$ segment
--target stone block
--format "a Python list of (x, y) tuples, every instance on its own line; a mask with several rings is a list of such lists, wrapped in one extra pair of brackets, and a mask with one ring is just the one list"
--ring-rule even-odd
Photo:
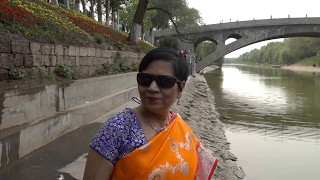
[(19, 67), (23, 66), (24, 62), (24, 55), (22, 54), (13, 54), (13, 60), (12, 58), (14, 66), (15, 67)]
[(40, 55), (41, 53), (41, 44), (34, 42), (30, 42), (30, 51), (32, 55)]
[(80, 63), (79, 56), (76, 56), (75, 59), (75, 66), (80, 66)]
[(57, 57), (55, 56), (51, 56), (49, 57), (50, 63), (51, 66), (56, 66), (57, 62)]
[(97, 57), (93, 59), (93, 65), (96, 66), (100, 66), (102, 63), (102, 58), (99, 58)]
[[(32, 67), (30, 66), (39, 67), (43, 65), (43, 55), (32, 55), (30, 56), (25, 56), (25, 64), (27, 64), (27, 67)], [(32, 57), (32, 61), (28, 61), (30, 60), (27, 58)]]
[(41, 51), (42, 55), (54, 55), (55, 50), (54, 49), (54, 45), (52, 44), (42, 44), (41, 47)]
[(130, 59), (137, 59), (138, 58), (138, 54), (133, 52), (127, 52), (127, 57)]
[(51, 73), (55, 73), (56, 67), (47, 67), (48, 72)]
[(80, 47), (80, 56), (88, 56), (88, 48), (86, 47)]
[(120, 56), (123, 58), (127, 58), (128, 56), (128, 52), (124, 51), (119, 51)]
[(10, 79), (9, 78), (8, 70), (4, 69), (0, 69), (0, 81), (6, 80)]
[(101, 64), (107, 63), (108, 62), (108, 58), (101, 58)]
[(54, 52), (56, 52), (54, 54), (58, 56), (60, 55), (64, 55), (64, 47), (62, 45), (56, 44), (54, 48)]
[(4, 68), (9, 69), (13, 68), (14, 65), (13, 60), (13, 56), (12, 54), (0, 53), (0, 68)]
[(80, 66), (88, 66), (92, 65), (91, 59), (93, 58), (87, 57), (79, 57)]
[(29, 41), (25, 40), (12, 40), (12, 53), (13, 53), (29, 54), (30, 52), (30, 45)]
[(145, 55), (144, 53), (138, 53), (138, 59), (141, 59), (142, 60)]
[(65, 64), (64, 58), (66, 57), (64, 56), (56, 56), (56, 65), (61, 64)]
[(93, 47), (89, 47), (88, 50), (88, 56), (93, 57), (97, 56), (96, 55), (96, 48)]
[(30, 46), (29, 41), (23, 40), (12, 40), (12, 53), (13, 53), (29, 54), (30, 52)]
[(64, 56), (68, 56), (69, 55), (69, 51), (68, 47), (63, 47), (63, 54)]
[(75, 63), (76, 59), (75, 57), (67, 56), (65, 58), (66, 65), (72, 67), (74, 67), (76, 65), (76, 61)]
[(96, 48), (95, 52), (95, 54), (96, 52), (95, 57), (102, 57), (102, 54), (103, 50), (99, 48)]
[(117, 55), (117, 51), (110, 51), (110, 56), (111, 58), (115, 58)]
[(70, 46), (68, 47), (68, 51), (67, 55), (72, 56), (79, 56), (80, 54), (80, 48), (76, 46)]
[(107, 58), (107, 62), (110, 64), (115, 63), (115, 59), (113, 58)]
[(43, 64), (41, 65), (50, 66), (50, 62), (49, 55), (44, 55), (43, 54), (42, 59)]
[(12, 49), (12, 43), (10, 38), (4, 34), (0, 34), (0, 53), (11, 53)]
[(40, 55), (29, 55), (25, 55), (23, 61), (23, 65), (26, 67), (40, 66), (39, 65), (38, 63), (34, 63), (37, 62), (36, 59), (36, 57)]
[(103, 50), (102, 53), (102, 57), (111, 57), (111, 52), (108, 50)]

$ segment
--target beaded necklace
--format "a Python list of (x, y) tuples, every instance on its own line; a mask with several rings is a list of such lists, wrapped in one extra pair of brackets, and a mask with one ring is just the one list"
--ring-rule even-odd
[[(147, 123), (152, 129), (156, 131), (157, 134), (168, 127), (169, 123), (169, 121), (167, 121), (166, 125), (164, 127), (160, 128), (155, 127), (149, 120), (143, 118), (143, 121)], [(141, 100), (135, 97), (132, 97), (132, 100), (139, 104), (141, 104)]]
[(151, 128), (155, 130), (157, 134), (168, 127), (169, 123), (168, 121), (165, 126), (161, 128), (158, 128), (153, 125), (149, 120), (143, 119)]

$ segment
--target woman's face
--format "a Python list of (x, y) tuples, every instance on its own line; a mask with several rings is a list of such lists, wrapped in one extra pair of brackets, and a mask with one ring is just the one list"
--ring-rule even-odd
[[(143, 110), (144, 109), (155, 114), (163, 114), (168, 113), (169, 110), (171, 106), (175, 101), (176, 99), (181, 97), (181, 92), (179, 91), (177, 83), (171, 88), (159, 88), (156, 82), (154, 81), (153, 80), (149, 86), (142, 86), (138, 84), (138, 89), (142, 103)], [(174, 70), (172, 65), (171, 62), (166, 61), (162, 60), (155, 60), (150, 63), (146, 69), (142, 71), (142, 73), (146, 73), (154, 75), (167, 75), (174, 76)], [(184, 85), (185, 81), (181, 83)]]

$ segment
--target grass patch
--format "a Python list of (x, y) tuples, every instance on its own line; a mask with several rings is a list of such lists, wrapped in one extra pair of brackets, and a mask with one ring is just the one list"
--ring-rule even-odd
[(313, 56), (315, 57), (306, 58), (300, 61), (299, 61), (293, 65), (304, 66), (313, 66), (314, 61), (316, 64), (316, 66), (319, 66), (320, 60), (320, 56)]

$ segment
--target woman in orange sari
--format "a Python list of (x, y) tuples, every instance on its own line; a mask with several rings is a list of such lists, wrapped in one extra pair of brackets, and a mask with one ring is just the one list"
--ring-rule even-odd
[(179, 115), (169, 110), (173, 103), (180, 98), (187, 79), (188, 69), (186, 61), (175, 53), (169, 50), (157, 48), (149, 52), (142, 60), (139, 67), (139, 72), (137, 75), (138, 89), (141, 100), (141, 104), (137, 107), (132, 109), (126, 109), (108, 120), (104, 126), (99, 131), (93, 139), (91, 143), (84, 175), (84, 179), (91, 180), (106, 180), (110, 179), (119, 180), (134, 179), (139, 180), (150, 179), (154, 180), (159, 179), (173, 180), (174, 179), (195, 179), (204, 180), (210, 179), (217, 164), (217, 160), (199, 142), (190, 128)]

